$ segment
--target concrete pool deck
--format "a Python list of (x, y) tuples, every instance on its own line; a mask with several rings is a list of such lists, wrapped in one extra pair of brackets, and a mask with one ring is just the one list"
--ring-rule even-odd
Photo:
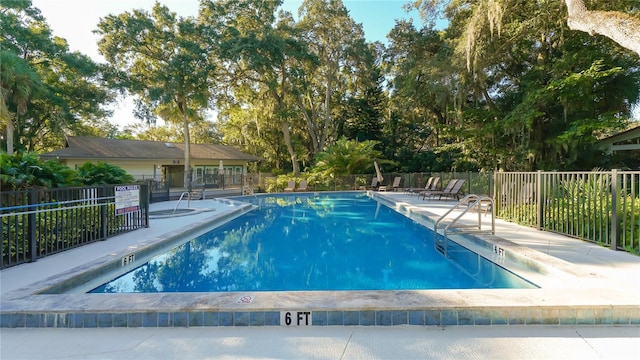
[[(490, 325), (486, 331), (497, 331), (495, 325), (509, 325), (510, 329), (532, 328), (523, 332), (560, 325), (582, 328), (588, 324), (617, 335), (624, 324), (624, 337), (634, 341), (637, 354), (640, 320), (640, 258), (624, 252), (616, 252), (593, 244), (496, 220), (496, 236), (480, 235), (481, 241), (467, 244), (479, 252), (494, 250), (486, 243), (497, 244), (506, 254), (495, 260), (507, 267), (514, 266), (516, 271), (530, 271), (518, 265), (526, 264), (537, 268), (543, 275), (529, 273), (542, 288), (527, 290), (520, 289), (411, 291), (180, 294), (55, 294), (33, 295), (37, 291), (71, 279), (78, 274), (119, 259), (128, 254), (185, 232), (194, 237), (206, 228), (208, 223), (221, 219), (227, 220), (249, 210), (236, 202), (223, 200), (192, 201), (191, 207), (212, 210), (181, 217), (152, 219), (149, 227), (94, 244), (71, 250), (46, 258), (0, 271), (0, 314), (4, 356), (6, 334), (19, 335), (21, 329), (42, 327), (95, 328), (95, 332), (144, 327), (149, 328), (136, 334), (152, 332), (169, 336), (169, 329), (206, 328), (210, 331), (229, 331), (236, 333), (239, 326), (257, 332), (282, 334), (284, 327), (258, 326), (279, 324), (281, 312), (313, 311), (312, 329), (341, 333), (334, 325), (376, 325), (366, 329), (360, 327), (353, 331), (372, 336), (386, 337), (385, 332), (370, 329), (393, 328), (384, 325), (398, 325), (402, 329), (424, 329), (423, 325), (445, 326), (454, 325)], [(409, 216), (428, 223), (451, 207), (453, 201), (427, 201), (402, 193), (375, 193), (386, 204)], [(175, 202), (152, 204), (152, 210), (173, 209)], [(477, 218), (477, 214), (468, 214), (465, 221)], [(250, 303), (239, 301), (243, 298), (252, 298)], [(47, 336), (46, 328), (37, 333)]]

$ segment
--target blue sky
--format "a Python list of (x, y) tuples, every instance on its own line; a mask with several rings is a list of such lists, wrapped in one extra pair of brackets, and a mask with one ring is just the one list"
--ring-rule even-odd
[[(150, 10), (156, 0), (32, 0), (33, 6), (41, 10), (42, 14), (51, 27), (55, 35), (66, 39), (72, 51), (78, 51), (89, 56), (100, 63), (105, 61), (99, 54), (97, 47), (98, 36), (92, 33), (101, 17), (111, 14), (117, 14), (134, 9), (143, 9)], [(394, 27), (396, 19), (413, 17), (417, 19), (417, 12), (408, 15), (402, 6), (409, 0), (343, 0), (352, 18), (358, 23), (362, 23), (367, 41), (386, 41), (386, 35)], [(132, 114), (133, 105), (131, 99), (121, 99), (109, 108), (115, 112), (109, 121), (122, 129), (126, 125), (139, 122)], [(196, 16), (198, 8), (199, 0), (159, 0), (168, 8), (182, 16)], [(303, 0), (285, 0), (282, 8), (295, 14)]]
[[(388, 33), (394, 27), (396, 19), (407, 19), (412, 17), (417, 28), (419, 25), (415, 21), (418, 21), (418, 14), (416, 10), (409, 14), (402, 7), (409, 2), (409, 0), (342, 0), (349, 11), (351, 16), (357, 23), (361, 23), (366, 37), (368, 41), (385, 41)], [(303, 0), (284, 0), (283, 9), (296, 13)]]

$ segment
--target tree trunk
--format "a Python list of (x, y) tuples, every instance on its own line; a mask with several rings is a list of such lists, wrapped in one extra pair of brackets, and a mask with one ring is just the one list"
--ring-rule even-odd
[(183, 128), (185, 145), (184, 152), (184, 186), (190, 191), (192, 190), (191, 185), (191, 178), (190, 153), (190, 138), (189, 121), (186, 106), (186, 102), (183, 100), (178, 103), (183, 119)]
[(300, 169), (295, 151), (291, 143), (289, 127), (289, 123), (287, 121), (283, 121), (282, 126), (282, 130), (285, 143), (290, 155), (294, 174), (296, 177), (300, 175)]
[(583, 0), (565, 0), (568, 11), (568, 19), (567, 23), (570, 29), (582, 31), (589, 33), (590, 35), (599, 34), (609, 38), (624, 47), (640, 55), (640, 19), (631, 16), (625, 13), (616, 11), (591, 11), (587, 10)]
[(13, 155), (14, 149), (14, 127), (13, 120), (10, 116), (7, 120), (6, 132), (7, 134), (7, 154), (9, 155)]
[(297, 104), (301, 113), (303, 116), (307, 125), (307, 129), (312, 143), (314, 154), (319, 153), (318, 132), (316, 125), (318, 116), (312, 100), (308, 101), (309, 103), (309, 110), (306, 109), (304, 99), (302, 95), (297, 95)]
[(329, 129), (333, 129), (331, 122), (331, 99), (333, 91), (332, 90), (333, 83), (332, 81), (334, 77), (333, 75), (334, 71), (330, 70), (328, 79), (327, 80), (327, 85), (325, 93), (325, 108), (324, 121), (323, 126), (320, 132), (321, 137), (318, 142), (318, 147), (316, 153), (320, 152), (324, 150), (328, 140), (329, 136)]
[[(289, 122), (282, 116), (282, 126), (283, 138), (291, 159), (293, 172), (296, 177), (300, 175), (300, 169), (295, 151), (292, 145), (289, 127)], [(286, 72), (284, 68), (284, 64), (281, 64), (282, 74), (280, 81), (280, 87), (283, 94), (278, 94), (277, 90), (273, 90), (272, 94), (276, 101), (276, 107), (274, 113), (274, 118), (278, 118), (284, 109), (285, 109), (284, 100), (286, 88)]]

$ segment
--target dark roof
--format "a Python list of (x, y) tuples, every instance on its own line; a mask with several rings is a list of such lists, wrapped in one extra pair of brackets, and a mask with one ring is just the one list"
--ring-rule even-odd
[[(67, 137), (65, 148), (39, 155), (43, 158), (76, 159), (184, 159), (184, 143), (168, 143), (155, 141), (111, 139), (90, 137)], [(233, 160), (260, 161), (258, 157), (244, 153), (230, 146), (209, 144), (190, 144), (191, 159)]]

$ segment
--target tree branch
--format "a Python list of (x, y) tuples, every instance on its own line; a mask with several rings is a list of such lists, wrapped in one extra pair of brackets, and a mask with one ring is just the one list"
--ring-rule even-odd
[(567, 23), (570, 29), (582, 31), (589, 33), (590, 35), (599, 34), (609, 38), (624, 47), (635, 52), (640, 56), (640, 19), (631, 16), (625, 13), (616, 11), (591, 11), (587, 10), (583, 0), (565, 0), (568, 11), (568, 19)]

